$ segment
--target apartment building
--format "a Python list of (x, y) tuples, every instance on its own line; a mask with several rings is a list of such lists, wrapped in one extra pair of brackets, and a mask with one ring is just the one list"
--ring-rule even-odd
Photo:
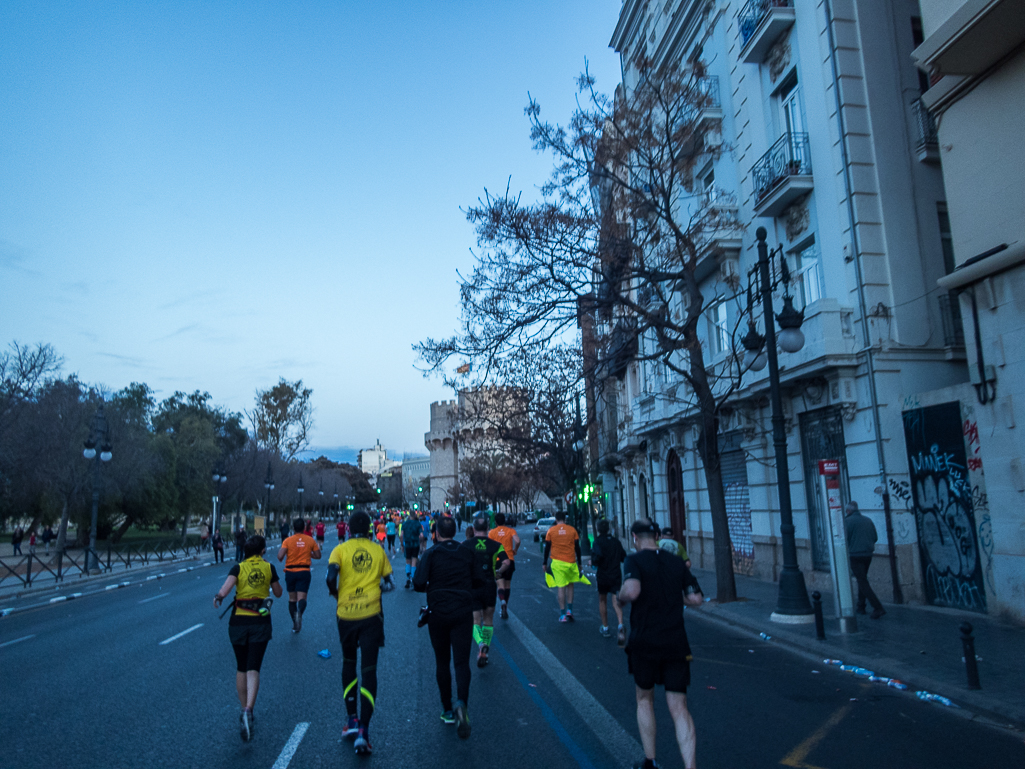
[[(880, 531), (876, 565), (869, 573), (884, 597), (891, 595), (891, 567), (905, 599), (927, 600), (919, 542), (921, 525), (907, 500), (910, 483), (901, 409), (906, 395), (969, 381), (957, 303), (936, 282), (956, 266), (935, 129), (919, 100), (929, 84), (910, 57), (923, 38), (918, 4), (913, 0), (671, 0), (667, 2), (625, 1), (610, 45), (622, 56), (623, 89), (637, 86), (637, 61), (702, 61), (719, 110), (720, 134), (727, 151), (695, 173), (694, 188), (735, 208), (740, 227), (710, 236), (698, 266), (707, 303), (704, 346), (712, 367), (734, 356), (739, 303), (715, 300), (741, 291), (756, 260), (755, 228), (766, 227), (770, 247), (780, 246), (793, 278), (794, 306), (804, 312), (804, 346), (797, 352), (779, 352), (780, 374), (798, 555), (809, 588), (829, 588), (828, 521), (818, 479), (818, 460), (840, 460), (842, 500), (856, 500)], [(675, 529), (696, 565), (713, 567), (712, 528), (704, 477), (696, 449), (695, 411), (670, 371), (653, 361), (629, 360), (630, 343), (643, 352), (650, 340), (612, 340), (616, 354), (598, 396), (602, 499), (622, 527), (643, 514)], [(738, 572), (774, 581), (781, 567), (779, 503), (769, 422), (768, 374), (750, 369), (722, 415), (719, 436), (734, 566)]]

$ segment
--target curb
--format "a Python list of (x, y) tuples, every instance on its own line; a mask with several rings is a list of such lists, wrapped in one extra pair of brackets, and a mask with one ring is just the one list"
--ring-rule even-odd
[[(843, 654), (847, 661), (862, 667), (875, 668), (881, 661), (834, 647), (827, 641), (812, 640), (811, 644), (803, 639), (790, 636), (770, 635), (767, 639), (764, 627), (738, 618), (715, 613), (706, 609), (700, 609), (687, 614), (687, 618), (696, 617), (750, 633), (763, 642), (772, 643), (821, 663), (824, 657)], [(952, 696), (946, 695), (960, 707), (946, 709), (968, 719), (1006, 730), (1025, 731), (1025, 712), (1001, 702), (975, 693), (959, 690)], [(889, 667), (884, 674), (908, 684), (907, 694), (914, 697), (916, 688), (939, 693), (949, 688), (952, 684), (903, 669), (899, 662), (886, 660), (882, 662)]]

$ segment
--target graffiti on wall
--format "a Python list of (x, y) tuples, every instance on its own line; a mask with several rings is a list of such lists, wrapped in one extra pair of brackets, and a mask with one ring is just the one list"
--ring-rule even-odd
[[(983, 559), (976, 527), (976, 502), (982, 500), (981, 491), (972, 486), (966, 447), (967, 425), (962, 418), (959, 402), (951, 402), (904, 412), (904, 427), (910, 477), (909, 502), (916, 524), (927, 600), (932, 604), (986, 612)], [(989, 530), (988, 510), (977, 510), (985, 524)]]

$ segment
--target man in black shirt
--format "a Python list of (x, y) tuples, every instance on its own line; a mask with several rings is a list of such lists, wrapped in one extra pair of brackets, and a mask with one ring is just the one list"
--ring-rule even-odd
[(493, 619), (497, 602), (497, 581), (506, 573), (511, 563), (501, 543), (488, 537), (488, 519), (482, 516), (475, 519), (468, 538), (461, 546), (468, 549), (473, 553), (474, 563), (474, 573), (472, 598), (473, 606), (473, 636), (479, 647), (477, 665), (480, 669), (487, 665), (489, 648), (493, 638)]
[(603, 519), (598, 522), (598, 536), (592, 545), (591, 563), (596, 569), (599, 614), (601, 619), (600, 634), (604, 637), (610, 637), (611, 633), (608, 624), (608, 615), (607, 598), (611, 593), (614, 610), (618, 620), (617, 641), (621, 647), (626, 643), (626, 635), (623, 623), (623, 613), (617, 594), (622, 586), (621, 565), (627, 556), (620, 540), (610, 535), (608, 519)]
[(701, 606), (704, 601), (699, 584), (679, 557), (659, 549), (656, 542), (657, 528), (649, 519), (640, 519), (630, 528), (636, 553), (626, 559), (624, 569), (625, 580), (619, 595), (621, 604), (631, 603), (631, 629), (627, 646), (629, 669), (635, 678), (638, 726), (645, 755), (643, 769), (655, 768), (656, 724), (654, 710), (654, 685), (664, 684), (669, 709), (672, 716), (685, 768), (692, 769), (695, 765), (696, 741), (693, 721), (687, 708), (686, 691), (690, 681), (690, 662), (692, 658), (683, 618), (683, 605)]
[[(427, 592), (429, 611), (428, 628), (436, 659), (436, 679), (443, 706), (442, 721), (449, 724), (456, 723), (459, 737), (466, 739), (470, 734), (470, 724), (467, 711), (467, 705), (471, 676), (469, 661), (472, 645), (473, 615), (472, 593), (474, 552), (454, 541), (457, 528), (455, 520), (447, 515), (437, 519), (435, 535), (437, 544), (428, 550), (418, 564), (413, 579), (413, 587), (416, 592)], [(452, 701), (452, 678), (449, 666), (450, 654), (455, 670), (457, 693), (457, 700)]]

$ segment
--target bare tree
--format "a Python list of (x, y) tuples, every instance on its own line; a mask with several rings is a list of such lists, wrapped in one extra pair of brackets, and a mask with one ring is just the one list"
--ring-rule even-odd
[(258, 443), (277, 452), (286, 460), (290, 460), (309, 446), (309, 434), (313, 426), (313, 408), (311, 403), (312, 389), (304, 388), (301, 379), (293, 383), (281, 378), (275, 387), (256, 392), (256, 404), (252, 412), (247, 412)]
[[(486, 380), (514, 355), (538, 358), (554, 345), (565, 344), (585, 318), (594, 325), (596, 352), (584, 365), (583, 378), (595, 383), (621, 375), (632, 360), (669, 370), (682, 382), (672, 393), (663, 393), (697, 429), (697, 450), (703, 465), (712, 516), (718, 599), (727, 602), (736, 596), (718, 440), (720, 413), (741, 382), (742, 366), (732, 348), (744, 309), (735, 275), (716, 270), (715, 236), (738, 230), (734, 209), (722, 197), (698, 188), (696, 172), (728, 149), (719, 139), (719, 121), (711, 116), (712, 98), (701, 62), (672, 63), (659, 70), (642, 60), (637, 85), (610, 98), (596, 91), (594, 81), (586, 72), (577, 80), (581, 97), (567, 127), (543, 121), (539, 104), (532, 98), (526, 110), (535, 149), (552, 154), (554, 169), (537, 202), (527, 202), (507, 189), (500, 197), (486, 193), (466, 214), (479, 238), (475, 269), (461, 284), (462, 323), (459, 333), (445, 340), (427, 339), (417, 347), (429, 370), (441, 371), (450, 359), (471, 359)], [(701, 334), (709, 309), (725, 302), (735, 303), (734, 324), (722, 332), (711, 357)]]

